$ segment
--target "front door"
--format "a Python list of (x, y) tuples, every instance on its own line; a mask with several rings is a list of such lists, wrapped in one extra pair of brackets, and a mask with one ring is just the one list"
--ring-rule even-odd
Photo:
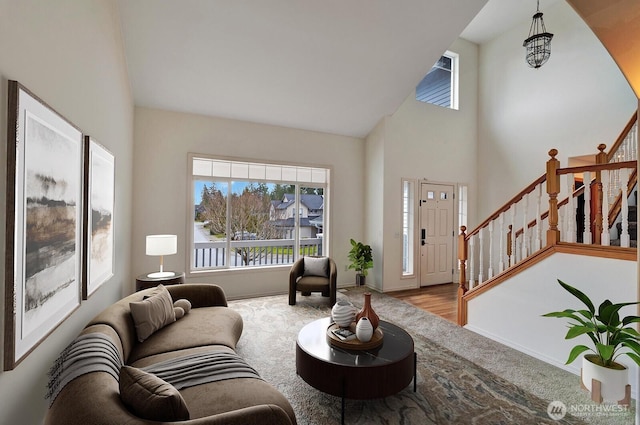
[(420, 286), (426, 286), (453, 282), (453, 276), (454, 200), (454, 186), (437, 184), (421, 183), (420, 212)]

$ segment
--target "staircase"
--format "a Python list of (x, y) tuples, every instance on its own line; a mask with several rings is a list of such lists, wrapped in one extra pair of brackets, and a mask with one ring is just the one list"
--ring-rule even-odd
[[(636, 248), (637, 246), (637, 191), (634, 192), (635, 205), (628, 205), (628, 231), (630, 238), (630, 246)], [(620, 238), (616, 238), (611, 240), (611, 246), (620, 246)], [(619, 222), (615, 224), (617, 231), (618, 235), (622, 234), (622, 223)]]
[[(606, 258), (616, 258), (636, 261), (637, 240), (637, 193), (635, 189), (637, 178), (637, 113), (634, 113), (609, 152), (605, 152), (606, 144), (599, 145), (594, 165), (562, 168), (556, 157), (559, 152), (555, 149), (550, 150), (545, 173), (520, 192), (469, 233), (463, 225), (458, 240), (458, 257), (460, 264), (458, 296), (458, 323), (464, 326), (467, 322), (467, 303), (474, 297), (503, 282), (554, 253), (578, 253)], [(635, 202), (629, 202), (629, 193), (633, 193)]]

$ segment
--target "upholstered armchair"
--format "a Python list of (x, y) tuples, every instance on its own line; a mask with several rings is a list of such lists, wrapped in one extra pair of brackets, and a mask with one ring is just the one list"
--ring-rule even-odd
[(297, 291), (301, 292), (303, 296), (308, 296), (313, 292), (321, 292), (323, 296), (330, 298), (330, 306), (334, 305), (336, 301), (336, 290), (337, 270), (335, 262), (330, 257), (306, 256), (297, 260), (293, 265), (290, 271), (289, 284), (289, 305), (295, 305), (296, 299)]

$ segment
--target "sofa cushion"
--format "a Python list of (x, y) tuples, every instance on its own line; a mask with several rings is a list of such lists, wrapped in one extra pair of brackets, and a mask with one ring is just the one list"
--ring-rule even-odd
[(304, 257), (303, 264), (304, 262), (304, 269), (303, 276), (319, 276), (328, 277), (329, 273), (329, 257)]
[(163, 285), (158, 285), (156, 291), (150, 296), (138, 302), (131, 302), (130, 305), (131, 314), (133, 318), (137, 335), (139, 342), (143, 342), (156, 331), (171, 323), (175, 322), (176, 319), (171, 296)]
[(123, 366), (120, 372), (119, 384), (121, 400), (135, 414), (144, 419), (159, 421), (181, 421), (190, 419), (190, 414), (186, 404), (180, 393), (170, 384), (156, 376), (130, 366)]
[(242, 318), (239, 313), (229, 307), (204, 307), (193, 309), (178, 321), (155, 332), (142, 344), (136, 344), (130, 354), (127, 364), (131, 364), (144, 357), (178, 350), (210, 345), (224, 345), (234, 350), (241, 334), (243, 326)]

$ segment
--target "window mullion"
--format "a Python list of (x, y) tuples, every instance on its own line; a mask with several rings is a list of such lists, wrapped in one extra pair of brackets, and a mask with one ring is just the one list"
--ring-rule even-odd
[(226, 239), (225, 259), (226, 269), (231, 267), (230, 261), (231, 261), (231, 200), (232, 193), (231, 192), (231, 182), (227, 180), (227, 186), (226, 209)]
[(298, 259), (300, 255), (300, 208), (301, 202), (300, 204), (301, 193), (299, 184), (295, 184), (295, 189), (296, 197), (295, 195), (294, 220), (294, 259)]

